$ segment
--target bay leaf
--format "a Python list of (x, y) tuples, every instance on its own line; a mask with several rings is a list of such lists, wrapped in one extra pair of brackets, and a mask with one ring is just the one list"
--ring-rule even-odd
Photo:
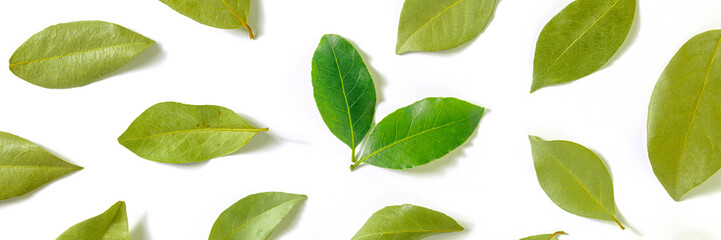
[(595, 153), (581, 145), (567, 141), (546, 141), (534, 136), (529, 136), (533, 155), (533, 159), (538, 180), (543, 190), (556, 205), (566, 211), (579, 216), (616, 222), (621, 229), (625, 229), (616, 217), (616, 212), (612, 180), (606, 166)]
[(223, 212), (218, 218), (214, 224), (211, 231), (209, 240), (263, 240), (267, 239), (280, 223), (299, 202), (308, 198), (304, 195), (276, 192), (264, 192), (250, 195), (238, 201)]
[(395, 53), (400, 54), (411, 51), (437, 51), (455, 48), (475, 38), (488, 25), (495, 8), (496, 0), (405, 0), (400, 18), (398, 30), (398, 38)]
[(226, 29), (231, 29), (246, 28), (251, 39), (255, 38), (252, 30), (248, 23), (248, 18), (250, 11), (250, 0), (159, 0), (177, 12), (202, 24), (217, 28)]
[(427, 98), (397, 110), (387, 116), (374, 127), (364, 145), (363, 156), (351, 167), (351, 171), (362, 162), (376, 166), (393, 169), (406, 169), (426, 164), (442, 157), (461, 145), (472, 135), (479, 123), (485, 109), (462, 100), (454, 98)]
[(405, 240), (417, 240), (434, 235), (452, 232), (462, 231), (465, 229), (458, 224), (455, 220), (443, 213), (422, 207), (408, 204), (403, 205), (389, 206), (382, 209), (373, 214), (359, 231), (355, 235), (351, 240), (378, 240), (382, 239)]
[(591, 74), (605, 65), (623, 44), (630, 30), (635, 16), (636, 0), (577, 0), (571, 3), (549, 21), (542, 30), (536, 44), (531, 93), (541, 88), (576, 80)]
[(372, 124), (376, 103), (376, 94), (373, 80), (361, 56), (352, 44), (339, 35), (329, 34), (322, 37), (313, 57), (312, 66), (312, 81), (314, 96), (317, 106), (323, 120), (331, 132), (339, 139), (352, 149), (352, 159), (355, 163), (355, 149), (367, 134)]
[(718, 121), (721, 116), (721, 104), (718, 100), (721, 96), (721, 47), (721, 30), (712, 30), (695, 36), (683, 45), (671, 60), (659, 78), (650, 101), (647, 126), (647, 145), (649, 158), (655, 174), (670, 196), (676, 201), (680, 201), (683, 195), (704, 182), (721, 168), (721, 134), (721, 126)]
[(118, 142), (134, 153), (141, 157), (149, 160), (167, 163), (183, 163), (203, 161), (227, 155), (237, 151), (245, 145), (256, 133), (269, 130), (265, 128), (256, 128), (247, 123), (243, 118), (231, 110), (223, 107), (210, 105), (190, 105), (174, 102), (163, 102), (149, 108), (133, 121), (126, 131), (118, 138)]
[(116, 203), (103, 213), (99, 215), (81, 222), (69, 228), (56, 239), (59, 240), (129, 240), (129, 229), (125, 202), (121, 201)]
[(552, 234), (544, 234), (531, 236), (524, 238), (520, 239), (523, 240), (554, 240), (559, 235), (565, 235), (566, 233), (562, 231), (559, 231)]
[(71, 164), (49, 153), (37, 145), (27, 140), (12, 134), (4, 132), (0, 132), (0, 200), (3, 200), (24, 195), (52, 181), (65, 175), (83, 169), (81, 167)]
[(71, 88), (83, 86), (97, 81), (123, 66), (145, 49), (152, 45), (154, 41), (117, 24), (100, 21), (78, 21), (50, 26), (34, 35), (19, 47), (10, 58), (10, 70), (17, 76), (33, 84), (47, 88)]

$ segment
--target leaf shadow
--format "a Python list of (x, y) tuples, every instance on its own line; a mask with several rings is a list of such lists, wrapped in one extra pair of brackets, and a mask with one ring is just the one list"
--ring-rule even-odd
[[(381, 103), (385, 100), (383, 92), (378, 90), (385, 88), (387, 84), (385, 77), (377, 72), (371, 65), (372, 59), (369, 55), (367, 55), (364, 51), (357, 47), (356, 48), (357, 44), (350, 40), (345, 39), (348, 41), (354, 46), (364, 62), (365, 62), (367, 68), (373, 80), (374, 87), (375, 87), (374, 91), (376, 92), (376, 106)], [(375, 121), (375, 115), (374, 117), (374, 123)]]
[(296, 205), (277, 226), (276, 228), (267, 239), (287, 239), (283, 236), (287, 235), (290, 230), (294, 228), (298, 225), (300, 216), (302, 216), (305, 209), (305, 203), (307, 200), (306, 198)]
[(129, 235), (131, 240), (150, 240), (147, 227), (147, 213), (144, 213), (141, 217), (131, 229)]
[[(263, 34), (262, 30), (264, 25), (263, 18), (264, 18), (263, 11), (262, 0), (250, 0), (250, 6), (248, 18), (248, 24), (251, 28), (256, 41)], [(249, 33), (245, 27), (242, 27), (237, 29), (229, 29), (227, 32), (232, 35), (234, 35), (238, 37), (249, 38)]]
[(681, 201), (685, 200), (703, 197), (703, 196), (708, 195), (713, 195), (721, 192), (721, 174), (717, 172), (710, 177), (704, 182), (698, 186), (692, 189), (682, 197)]
[(166, 58), (166, 54), (162, 50), (159, 43), (157, 42), (147, 48), (139, 54), (126, 64), (104, 78), (104, 79), (123, 74), (127, 72), (133, 71), (138, 69), (147, 68), (160, 62)]
[(612, 65), (619, 58), (624, 55), (637, 40), (640, 29), (641, 22), (640, 21), (640, 12), (639, 1), (637, 1), (634, 18), (631, 28), (625, 40), (613, 56), (609, 59), (607, 63), (598, 70), (604, 69)]

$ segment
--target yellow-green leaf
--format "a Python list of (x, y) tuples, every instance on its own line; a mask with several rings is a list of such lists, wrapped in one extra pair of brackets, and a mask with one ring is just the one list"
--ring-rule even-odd
[(566, 233), (562, 231), (559, 231), (552, 234), (545, 234), (530, 236), (519, 240), (553, 240), (557, 238), (557, 236), (561, 235), (565, 235)]
[(408, 204), (403, 205), (389, 206), (374, 213), (351, 240), (418, 240), (434, 235), (451, 232), (464, 231), (463, 227), (450, 217), (443, 213), (422, 207)]
[(68, 229), (57, 238), (57, 240), (129, 240), (129, 230), (125, 202), (119, 201), (112, 206), (105, 212), (95, 217), (88, 219), (73, 226)]
[(225, 29), (235, 29), (244, 27), (248, 30), (250, 38), (254, 38), (253, 32), (248, 23), (248, 18), (250, 10), (250, 0), (159, 0), (168, 6), (178, 12), (200, 23), (213, 27)]
[(264, 240), (268, 238), (276, 228), (286, 217), (295, 206), (308, 197), (304, 195), (276, 192), (264, 192), (250, 195), (238, 201), (223, 212), (218, 218), (214, 224), (211, 231), (209, 240)]

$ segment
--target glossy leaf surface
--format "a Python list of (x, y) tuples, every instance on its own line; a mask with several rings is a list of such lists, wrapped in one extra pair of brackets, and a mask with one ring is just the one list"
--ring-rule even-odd
[(465, 229), (458, 224), (455, 220), (443, 213), (422, 207), (406, 204), (405, 205), (389, 206), (382, 209), (373, 214), (359, 231), (355, 235), (351, 240), (417, 240), (434, 235), (451, 232), (463, 231)]
[(80, 21), (53, 25), (34, 35), (19, 47), (10, 59), (10, 70), (17, 76), (33, 84), (48, 88), (70, 88), (83, 86), (97, 81), (123, 66), (145, 49), (152, 45), (154, 41), (116, 24), (99, 21)]
[(522, 240), (552, 240), (556, 239), (558, 235), (561, 235), (566, 234), (566, 233), (562, 231), (559, 231), (552, 234), (543, 234), (539, 235), (531, 236), (521, 239)]
[(380, 121), (371, 132), (364, 146), (363, 156), (355, 166), (362, 162), (381, 167), (395, 169), (402, 169), (411, 168), (425, 164), (440, 158), (461, 145), (471, 136), (477, 127), (484, 112), (484, 108), (472, 104), (455, 98), (427, 98), (397, 110)]
[(0, 132), (0, 200), (8, 199), (26, 194), (58, 178), (75, 171), (82, 169), (81, 167), (71, 164), (49, 153), (37, 145), (27, 140), (9, 133), (4, 132)]
[(496, 4), (496, 0), (405, 0), (399, 23), (396, 53), (400, 54), (411, 51), (436, 51), (445, 50), (457, 47), (475, 38), (486, 26), (490, 20)]
[(267, 192), (250, 195), (240, 200), (224, 211), (218, 218), (214, 224), (211, 231), (209, 240), (266, 240), (280, 223), (299, 202), (307, 198), (305, 195), (293, 194), (278, 192)]
[(623, 44), (631, 28), (635, 14), (636, 0), (576, 0), (570, 4), (548, 22), (541, 32), (536, 44), (534, 63), (532, 92), (544, 87), (576, 80), (591, 74), (605, 65)]
[(68, 229), (57, 238), (57, 240), (129, 240), (129, 230), (125, 202), (119, 201), (112, 206), (105, 212), (95, 217), (86, 220), (75, 225)]
[(231, 154), (245, 145), (256, 133), (269, 130), (266, 128), (260, 129), (252, 126), (232, 110), (220, 106), (204, 105), (190, 105), (173, 102), (164, 102), (152, 106), (135, 119), (125, 132), (118, 138), (118, 142), (139, 156), (149, 160), (168, 163), (182, 163), (203, 161)]
[(714, 30), (697, 35), (684, 44), (668, 64), (657, 83), (650, 102), (647, 129), (648, 153), (655, 174), (670, 196), (677, 201), (690, 190), (704, 182), (721, 168), (721, 125), (719, 121), (721, 114), (721, 56), (719, 47), (721, 43), (721, 30)]
[(320, 113), (325, 123), (333, 134), (352, 149), (356, 147), (368, 133), (372, 124), (376, 103), (376, 94), (373, 80), (361, 56), (350, 42), (337, 35), (329, 34), (322, 37), (313, 57), (312, 66), (312, 81), (315, 100)]
[(200, 23), (217, 28), (228, 29), (235, 29), (244, 27), (248, 30), (250, 38), (253, 40), (254, 36), (251, 28), (248, 24), (248, 18), (250, 11), (250, 0), (160, 0), (165, 4), (176, 11)]
[(622, 229), (624, 228), (616, 218), (615, 204), (613, 187), (611, 178), (605, 165), (599, 157), (590, 150), (578, 144), (567, 141), (545, 141), (537, 137), (529, 136), (531, 144), (536, 174), (542, 189), (557, 206), (570, 213), (585, 217), (604, 220), (615, 221)]

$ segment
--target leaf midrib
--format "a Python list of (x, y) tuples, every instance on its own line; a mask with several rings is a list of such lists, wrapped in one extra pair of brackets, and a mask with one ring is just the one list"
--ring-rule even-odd
[(268, 128), (260, 128), (262, 129), (254, 128), (241, 129), (221, 128), (210, 128), (208, 129), (199, 129), (183, 130), (179, 130), (161, 133), (141, 137), (129, 138), (119, 138), (118, 141), (133, 141), (146, 139), (151, 138), (168, 135), (181, 133), (202, 132), (259, 132), (268, 131)]
[(41, 169), (45, 168), (54, 169), (75, 169), (80, 167), (71, 167), (53, 166), (0, 166), (0, 168), (11, 168), (28, 169), (32, 169), (36, 168)]
[(431, 18), (417, 29), (411, 34), (406, 38), (400, 46), (402, 47), (406, 45), (411, 38), (418, 33), (421, 29), (425, 28), (425, 26), (432, 22), (437, 18), (445, 13), (451, 8), (463, 1), (466, 1), (464, 0), (459, 0), (447, 7), (436, 15)]
[[(118, 215), (119, 210), (120, 212), (121, 206), (118, 206), (115, 212), (114, 213), (113, 217), (110, 222), (105, 228), (104, 232), (100, 239), (104, 239), (104, 238), (108, 233), (108, 231), (110, 228), (115, 222), (118, 217), (119, 213)], [(120, 204), (123, 205), (125, 204)]]
[(220, 0), (231, 12), (243, 25), (243, 26), (247, 26), (247, 22), (241, 18), (239, 14), (228, 4), (226, 0)]
[(427, 232), (437, 232), (441, 233), (452, 232), (462, 231), (464, 229), (460, 228), (462, 229), (441, 230), (407, 230), (395, 231), (376, 233), (369, 234), (362, 236), (358, 237), (358, 239), (366, 238), (366, 237), (378, 235), (393, 234), (407, 233), (420, 232), (418, 233)]
[(146, 43), (136, 42), (134, 43), (129, 43), (114, 45), (87, 50), (76, 52), (61, 55), (50, 57), (39, 59), (25, 61), (16, 63), (12, 63), (9, 65), (10, 67), (32, 63), (45, 61), (55, 59), (67, 57), (77, 55), (83, 54), (91, 52), (103, 50), (113, 48), (123, 47), (133, 45), (143, 45)]
[[(297, 198), (291, 199), (287, 201), (285, 201), (270, 208), (266, 210), (254, 217), (249, 220), (240, 226), (236, 228), (220, 240), (224, 240), (231, 236), (234, 233), (238, 231), (245, 226), (260, 217), (274, 209), (278, 208), (280, 206), (293, 201), (298, 201), (304, 197), (299, 197)], [(284, 218), (285, 216), (281, 217)]]
[[(348, 104), (348, 100), (346, 92), (345, 93), (344, 79), (342, 75), (340, 67), (334, 46), (333, 45), (329, 39), (328, 43), (333, 53), (334, 59), (335, 62), (338, 70), (338, 74), (340, 79), (341, 84), (341, 88), (345, 102), (345, 104), (348, 116), (351, 136), (351, 149), (355, 149), (356, 145), (355, 144), (355, 137), (353, 127), (353, 122), (350, 111), (350, 105)], [(355, 154), (352, 155), (355, 156)]]

